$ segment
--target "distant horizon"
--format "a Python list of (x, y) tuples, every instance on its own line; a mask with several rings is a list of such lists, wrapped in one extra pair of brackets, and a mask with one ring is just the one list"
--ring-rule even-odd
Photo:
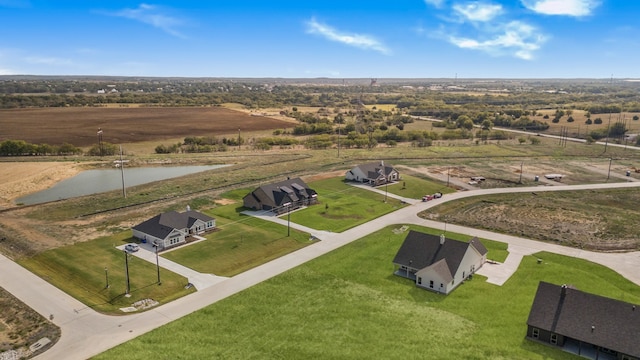
[(265, 1), (259, 0), (221, 0), (206, 2), (112, 0), (108, 2), (95, 2), (28, 0), (0, 0), (0, 75), (155, 77), (183, 78), (394, 79), (423, 79), (444, 78), (477, 79), (640, 79), (640, 28), (636, 16), (640, 11), (640, 2), (605, 0), (407, 0), (392, 1), (350, 0)]
[(337, 81), (346, 80), (364, 80), (369, 81), (373, 79), (378, 81), (385, 80), (450, 80), (454, 81), (475, 80), (574, 80), (591, 80), (640, 82), (640, 77), (636, 78), (632, 77), (623, 77), (619, 78), (615, 77), (529, 77), (470, 77), (466, 78), (452, 76), (454, 77), (293, 77), (271, 76), (258, 76), (254, 77), (244, 76), (164, 76), (142, 75), (59, 75), (14, 74), (10, 75), (0, 75), (0, 80), (14, 78), (57, 78), (61, 79), (68, 78), (125, 78), (148, 79), (244, 79), (250, 80), (271, 79), (276, 80), (280, 79), (285, 80), (333, 80)]

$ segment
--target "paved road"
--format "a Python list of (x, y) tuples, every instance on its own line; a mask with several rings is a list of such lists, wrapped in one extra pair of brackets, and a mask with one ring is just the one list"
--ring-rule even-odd
[[(640, 186), (639, 182), (625, 183), (576, 185), (498, 189), (487, 189), (447, 194), (443, 198), (428, 202), (418, 202), (372, 221), (341, 233), (315, 232), (322, 241), (230, 278), (224, 279), (195, 293), (142, 313), (123, 316), (110, 316), (99, 314), (0, 254), (0, 285), (44, 316), (54, 315), (53, 322), (62, 328), (62, 338), (53, 348), (40, 355), (36, 359), (85, 359), (95, 355), (241, 291), (387, 226), (395, 224), (416, 224), (443, 229), (445, 224), (418, 218), (417, 213), (443, 202), (471, 196), (502, 193), (532, 192), (636, 187)], [(523, 254), (540, 251), (548, 251), (590, 260), (612, 268), (640, 286), (640, 273), (636, 270), (640, 262), (640, 252), (608, 254), (597, 253), (449, 224), (446, 230), (509, 243), (510, 250)], [(286, 220), (272, 217), (272, 221), (286, 224)], [(494, 276), (495, 283), (501, 280)], [(290, 223), (297, 228), (298, 224)], [(506, 273), (502, 270), (496, 273)]]

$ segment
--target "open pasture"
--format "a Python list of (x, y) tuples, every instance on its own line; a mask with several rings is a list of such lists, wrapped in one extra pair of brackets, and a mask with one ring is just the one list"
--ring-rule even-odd
[(23, 140), (29, 143), (59, 145), (66, 142), (81, 147), (96, 144), (98, 128), (103, 130), (103, 141), (116, 144), (182, 138), (189, 136), (205, 136), (212, 137), (241, 132), (290, 128), (292, 123), (264, 116), (252, 116), (248, 113), (217, 107), (58, 107), (56, 108), (35, 108), (0, 110), (0, 141), (9, 140)]

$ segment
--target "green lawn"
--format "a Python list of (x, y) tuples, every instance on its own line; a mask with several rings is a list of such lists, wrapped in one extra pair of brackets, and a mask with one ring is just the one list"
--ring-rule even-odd
[[(424, 195), (433, 194), (437, 192), (443, 193), (443, 194), (456, 192), (454, 189), (446, 187), (444, 184), (405, 174), (401, 174), (401, 179), (399, 182), (386, 186), (388, 192), (394, 194), (408, 198), (421, 199)], [(380, 187), (378, 188), (384, 190), (385, 187)]]
[[(126, 288), (125, 261), (124, 253), (114, 247), (132, 241), (130, 230), (115, 235), (46, 251), (33, 257), (19, 260), (20, 264), (93, 309), (101, 312), (123, 314), (118, 308), (127, 307), (139, 300), (150, 298), (162, 303), (168, 302), (192, 292), (196, 290), (183, 288), (189, 281), (185, 278), (163, 268), (160, 273), (162, 285), (157, 285), (157, 270), (156, 265), (129, 255), (130, 297), (125, 297)], [(110, 287), (106, 288), (107, 273)]]
[(244, 215), (238, 212), (244, 209), (235, 204), (231, 204), (216, 208), (207, 213), (216, 218), (216, 224), (217, 230), (206, 235), (207, 240), (187, 246), (182, 247), (162, 255), (164, 257), (200, 272), (215, 274), (221, 276), (232, 276), (267, 262), (313, 243), (309, 239), (309, 234), (291, 229), (290, 236), (287, 236), (287, 227), (281, 225)]
[[(580, 359), (550, 347), (525, 340), (527, 317), (539, 280), (560, 284), (567, 283), (584, 290), (636, 303), (640, 303), (640, 288), (608, 269), (589, 262), (547, 253), (540, 253), (525, 257), (518, 272), (502, 287), (486, 283), (479, 274), (447, 296), (437, 294), (418, 288), (409, 280), (393, 275), (392, 260), (406, 234), (395, 235), (389, 227), (190, 315), (135, 339), (96, 357), (100, 359), (145, 359), (159, 356), (180, 359), (204, 358), (317, 359), (422, 359)], [(544, 259), (540, 265), (536, 258)]]
[[(291, 213), (291, 221), (315, 229), (336, 232), (341, 232), (406, 206), (398, 200), (388, 197), (385, 203), (385, 195), (358, 188), (345, 183), (342, 178), (337, 177), (313, 182), (307, 185), (318, 193), (319, 204)], [(281, 217), (286, 218), (287, 214)]]

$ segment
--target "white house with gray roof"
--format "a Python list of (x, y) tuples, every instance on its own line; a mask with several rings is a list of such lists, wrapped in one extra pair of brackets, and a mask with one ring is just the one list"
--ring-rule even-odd
[(394, 182), (400, 179), (399, 172), (392, 166), (383, 162), (385, 161), (381, 161), (375, 162), (361, 164), (346, 172), (345, 177), (346, 181), (354, 181), (368, 184), (375, 186)]
[(436, 292), (448, 294), (465, 280), (477, 271), (486, 261), (487, 248), (475, 237), (468, 242), (447, 239), (444, 235), (438, 236), (410, 230), (393, 261), (396, 269), (394, 274), (415, 281), (416, 286)]
[(202, 234), (215, 228), (215, 219), (199, 212), (188, 209), (186, 212), (181, 213), (174, 211), (167, 212), (156, 216), (137, 225), (132, 228), (133, 233), (133, 237), (139, 239), (143, 242), (149, 242), (157, 245), (159, 250), (177, 246), (186, 242), (187, 238), (193, 235)]

